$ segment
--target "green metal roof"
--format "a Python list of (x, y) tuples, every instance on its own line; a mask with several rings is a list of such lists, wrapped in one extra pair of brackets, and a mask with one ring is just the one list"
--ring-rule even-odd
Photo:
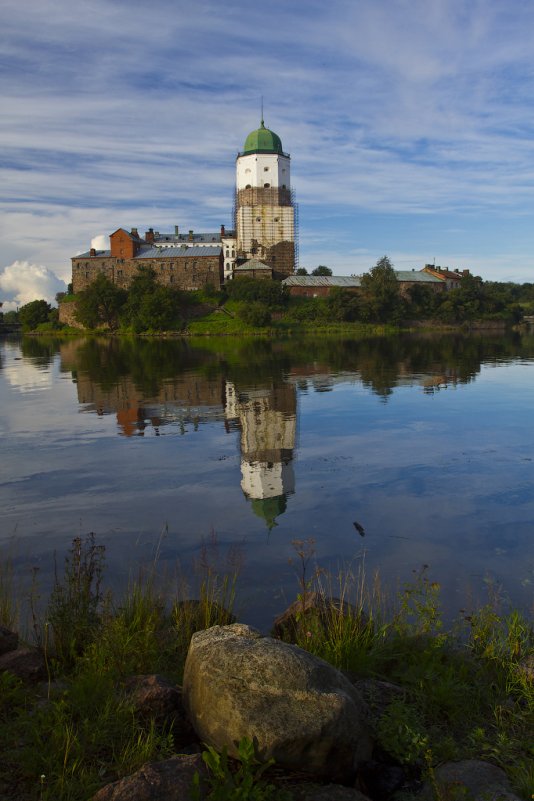
[(246, 155), (254, 153), (276, 153), (283, 155), (282, 143), (280, 138), (277, 134), (265, 127), (262, 119), (260, 128), (250, 133), (246, 139), (242, 155)]

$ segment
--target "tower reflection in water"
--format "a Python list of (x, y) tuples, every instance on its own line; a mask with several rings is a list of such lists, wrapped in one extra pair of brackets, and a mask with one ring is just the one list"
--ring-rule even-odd
[(296, 440), (296, 390), (294, 386), (282, 383), (268, 387), (251, 388), (240, 392), (232, 382), (226, 382), (225, 408), (227, 421), (238, 421), (240, 428), (242, 487), (244, 494), (250, 500), (254, 513), (264, 519), (269, 530), (277, 524), (275, 519), (285, 512), (287, 505), (287, 495), (294, 493), (295, 485), (293, 465), (293, 452)]

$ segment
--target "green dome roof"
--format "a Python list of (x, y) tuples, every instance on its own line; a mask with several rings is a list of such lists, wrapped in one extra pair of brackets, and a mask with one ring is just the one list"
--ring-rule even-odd
[(260, 128), (250, 133), (247, 137), (242, 155), (259, 152), (270, 153), (277, 153), (283, 155), (282, 144), (280, 137), (275, 133), (265, 127), (262, 119)]

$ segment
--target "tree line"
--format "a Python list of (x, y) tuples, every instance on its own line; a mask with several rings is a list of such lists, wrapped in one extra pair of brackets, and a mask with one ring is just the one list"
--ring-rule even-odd
[[(361, 289), (355, 292), (333, 287), (327, 296), (314, 298), (291, 297), (287, 289), (279, 282), (242, 277), (226, 283), (221, 290), (207, 288), (200, 292), (188, 292), (160, 285), (152, 268), (141, 268), (127, 290), (118, 287), (103, 274), (99, 274), (88, 288), (76, 296), (76, 319), (87, 329), (106, 327), (113, 331), (119, 328), (135, 333), (184, 330), (191, 316), (206, 306), (208, 310), (228, 304), (232, 311), (246, 326), (265, 327), (272, 323), (273, 318), (290, 323), (362, 322), (399, 324), (422, 320), (435, 320), (447, 324), (456, 324), (483, 319), (515, 323), (534, 308), (534, 284), (520, 284), (483, 281), (480, 277), (468, 274), (461, 277), (458, 288), (437, 292), (426, 284), (416, 284), (402, 293), (391, 260), (385, 255), (361, 279)], [(17, 314), (24, 330), (53, 330), (58, 327), (58, 312), (43, 300), (36, 300), (22, 307)], [(321, 264), (311, 275), (332, 275), (331, 269)]]

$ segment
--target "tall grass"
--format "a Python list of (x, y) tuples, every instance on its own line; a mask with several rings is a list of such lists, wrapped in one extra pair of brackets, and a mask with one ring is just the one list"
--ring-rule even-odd
[[(174, 747), (173, 731), (154, 720), (141, 720), (125, 687), (125, 679), (135, 674), (162, 673), (175, 682), (180, 682), (191, 633), (212, 624), (230, 622), (238, 572), (227, 574), (218, 570), (216, 536), (205, 545), (198, 568), (200, 588), (198, 601), (181, 594), (189, 590), (181, 583), (173, 594), (157, 571), (158, 551), (150, 567), (131, 580), (125, 594), (117, 600), (103, 590), (104, 550), (91, 534), (85, 539), (75, 538), (61, 570), (56, 568), (54, 584), (43, 618), (38, 618), (37, 603), (34, 609), (35, 638), (45, 654), (50, 673), (44, 700), (7, 674), (0, 674), (0, 795), (9, 787), (8, 797), (61, 801), (86, 801), (102, 784), (137, 770), (144, 762), (172, 755)], [(36, 585), (31, 594), (38, 596)]]
[(0, 561), (0, 625), (12, 630), (16, 627), (19, 619), (19, 606), (15, 598), (13, 580), (13, 566), (11, 557), (8, 556), (5, 560)]
[[(442, 761), (470, 757), (488, 759), (504, 768), (523, 797), (530, 798), (534, 792), (534, 685), (522, 663), (534, 654), (534, 625), (516, 610), (507, 610), (505, 602), (494, 596), (487, 605), (459, 619), (451, 630), (445, 631), (440, 608), (440, 585), (430, 578), (428, 565), (414, 572), (413, 579), (402, 587), (396, 598), (386, 597), (376, 575), (368, 582), (363, 562), (355, 569), (345, 567), (334, 577), (313, 565), (313, 542), (296, 541), (295, 548), (301, 564), (297, 577), (300, 608), (294, 638), (299, 645), (360, 678), (368, 677), (394, 683), (402, 690), (384, 709), (378, 710), (377, 736), (382, 747), (399, 762), (419, 764), (420, 770), (430, 776), (435, 765)], [(310, 609), (305, 602), (312, 595), (317, 599)]]

